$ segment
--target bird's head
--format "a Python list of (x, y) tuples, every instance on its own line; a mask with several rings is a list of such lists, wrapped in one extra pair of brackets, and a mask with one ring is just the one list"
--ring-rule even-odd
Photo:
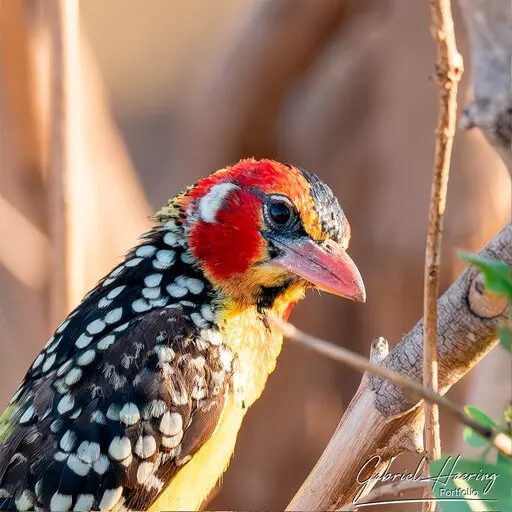
[(170, 217), (185, 230), (190, 255), (215, 287), (236, 305), (255, 304), (262, 307), (272, 307), (277, 299), (285, 307), (301, 298), (307, 288), (313, 287), (360, 302), (365, 302), (365, 289), (358, 269), (346, 252), (350, 237), (350, 226), (332, 191), (315, 175), (295, 167), (268, 160), (247, 159), (214, 173), (199, 181), (159, 213), (162, 220)]

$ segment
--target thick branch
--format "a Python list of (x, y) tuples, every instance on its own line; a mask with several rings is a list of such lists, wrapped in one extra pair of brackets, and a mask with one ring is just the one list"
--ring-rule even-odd
[[(439, 390), (442, 395), (469, 371), (496, 343), (496, 327), (506, 313), (506, 299), (490, 294), (483, 286), (482, 277), (479, 271), (472, 267), (468, 267), (439, 300), (438, 341), (437, 347), (439, 363)], [(383, 362), (384, 365), (419, 382), (422, 376), (422, 354), (423, 320), (421, 320), (403, 339)], [(376, 394), (376, 406), (385, 417), (390, 417), (405, 413), (417, 404), (416, 400), (408, 396), (392, 384), (379, 378), (372, 378), (372, 387)], [(480, 254), (502, 260), (512, 266), (512, 224), (509, 223), (488, 245)]]
[[(383, 470), (390, 460), (406, 450), (422, 452), (422, 436), (423, 414), (419, 399), (410, 396), (402, 389), (387, 381), (377, 377), (365, 375), (358, 391), (348, 407), (329, 444), (313, 470), (289, 505), (288, 510), (332, 510), (350, 502), (369, 491), (375, 482), (362, 483), (372, 474)], [(496, 345), (496, 326), (506, 315), (507, 302), (483, 289), (480, 271), (474, 268), (467, 268), (439, 301), (438, 350), (439, 391), (443, 394), (477, 364), (479, 360)], [(423, 321), (420, 321), (382, 361), (383, 366), (421, 383), (422, 375)], [(485, 248), (481, 255), (502, 259), (512, 266), (512, 224), (508, 224)]]
[(471, 60), (473, 71), (474, 99), (466, 108), (460, 125), (466, 128), (478, 127), (483, 131), (491, 145), (494, 145), (512, 175), (512, 10), (511, 0), (458, 0), (464, 18), (469, 37), (471, 49)]

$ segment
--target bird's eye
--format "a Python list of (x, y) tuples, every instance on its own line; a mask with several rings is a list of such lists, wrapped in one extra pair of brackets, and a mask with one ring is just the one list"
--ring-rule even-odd
[(275, 227), (281, 228), (286, 227), (292, 224), (296, 216), (296, 212), (292, 204), (289, 199), (283, 196), (274, 196), (269, 198), (266, 208), (266, 216), (269, 223)]

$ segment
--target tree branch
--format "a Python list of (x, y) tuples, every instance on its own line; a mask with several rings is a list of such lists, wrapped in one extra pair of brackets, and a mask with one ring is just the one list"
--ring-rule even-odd
[[(422, 453), (423, 449), (422, 439), (423, 413), (419, 400), (402, 388), (382, 377), (365, 374), (358, 391), (348, 407), (331, 440), (315, 467), (288, 506), (288, 510), (334, 510), (369, 492), (375, 481), (366, 479), (388, 465), (391, 459), (406, 450)], [(442, 395), (477, 364), (480, 359), (496, 345), (496, 325), (505, 318), (507, 311), (507, 301), (489, 292), (483, 287), (481, 272), (469, 266), (440, 299), (439, 308), (437, 353), (438, 352), (439, 391)], [(371, 360), (380, 362), (382, 367), (421, 383), (422, 375), (423, 321), (420, 321), (387, 356), (385, 347), (373, 346)], [(508, 224), (488, 245), (480, 254), (500, 259), (512, 266), (512, 224)]]
[[(411, 396), (439, 406), (451, 414), (464, 424), (474, 430), (480, 435), (493, 443), (496, 448), (508, 456), (512, 456), (512, 447), (506, 443), (506, 437), (492, 428), (473, 419), (461, 408), (445, 397), (437, 393), (430, 387), (425, 387), (413, 380), (371, 361), (356, 353), (344, 348), (301, 331), (291, 324), (274, 317), (271, 321), (283, 332), (286, 337), (311, 349), (318, 353), (345, 364), (362, 372), (367, 372), (385, 379), (408, 392)], [(388, 342), (381, 337), (372, 341), (372, 350), (380, 346), (387, 350)]]
[(464, 128), (478, 127), (482, 130), (490, 144), (495, 148), (512, 174), (512, 58), (512, 7), (509, 0), (458, 0), (468, 33), (470, 42), (473, 79), (474, 99), (466, 108), (460, 124)]
[[(425, 260), (424, 285), (424, 319), (425, 325), (423, 353), (423, 385), (437, 392), (438, 386), (437, 363), (437, 325), (439, 282), (443, 226), (452, 147), (456, 122), (457, 98), (458, 85), (462, 74), (462, 59), (457, 50), (450, 0), (430, 0), (432, 23), (432, 34), (437, 44), (438, 59), (437, 68), (437, 78), (441, 89), (440, 112), (436, 137), (435, 163), (432, 182)], [(425, 448), (428, 459), (433, 460), (441, 456), (439, 413), (436, 402), (428, 401), (424, 405), (425, 423), (424, 436)], [(424, 502), (423, 511), (435, 510), (435, 502)], [(425, 492), (425, 497), (432, 497), (429, 487)]]

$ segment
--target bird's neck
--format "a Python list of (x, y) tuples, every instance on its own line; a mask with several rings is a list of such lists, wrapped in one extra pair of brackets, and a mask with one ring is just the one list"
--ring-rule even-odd
[[(131, 288), (142, 286), (144, 298), (140, 305), (148, 309), (180, 306), (194, 322), (199, 330), (211, 330), (219, 332), (221, 341), (233, 355), (234, 362), (233, 381), (237, 402), (246, 409), (261, 395), (269, 374), (274, 370), (282, 345), (282, 336), (268, 319), (272, 314), (287, 319), (292, 305), (303, 296), (303, 290), (299, 287), (290, 286), (284, 293), (280, 290), (266, 289), (258, 301), (252, 303), (233, 300), (206, 277), (188, 249), (186, 234), (179, 222), (170, 220), (144, 236), (142, 244), (131, 250), (122, 266), (126, 267), (120, 284), (115, 270), (96, 290), (98, 294), (107, 294), (109, 289), (121, 284), (126, 285), (121, 293), (128, 301), (132, 294)], [(163, 295), (153, 300), (151, 293), (152, 277), (159, 280), (158, 285)], [(172, 265), (165, 266), (172, 255)], [(151, 256), (144, 256), (151, 251)], [(133, 308), (139, 306), (138, 301)]]
[(287, 320), (293, 305), (302, 298), (304, 293), (303, 288), (291, 288), (285, 293), (278, 296), (273, 300), (272, 307), (264, 308), (257, 304), (248, 306), (228, 302), (226, 308), (219, 310), (218, 323), (224, 342), (235, 355), (234, 385), (236, 396), (243, 407), (248, 407), (256, 401), (264, 390), (268, 376), (273, 372), (282, 347), (283, 335), (274, 325), (271, 320), (271, 315)]

